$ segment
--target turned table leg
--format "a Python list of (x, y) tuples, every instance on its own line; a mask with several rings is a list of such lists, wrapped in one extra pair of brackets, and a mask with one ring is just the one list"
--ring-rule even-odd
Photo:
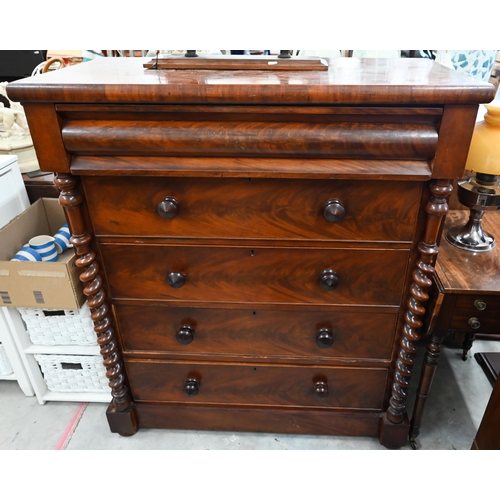
[(438, 333), (432, 335), (427, 347), (425, 355), (414, 407), (412, 417), (410, 424), (410, 432), (409, 434), (411, 447), (416, 450), (416, 443), (415, 441), (419, 434), (426, 401), (431, 388), (438, 361), (441, 351), (441, 346), (444, 338), (443, 334)]
[(463, 351), (462, 354), (462, 360), (465, 361), (467, 360), (468, 354), (473, 344), (475, 337), (475, 333), (471, 332), (467, 332), (465, 336), (462, 346)]

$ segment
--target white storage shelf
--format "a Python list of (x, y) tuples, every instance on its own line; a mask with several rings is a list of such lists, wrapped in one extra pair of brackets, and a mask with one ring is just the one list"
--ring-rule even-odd
[[(30, 206), (26, 190), (19, 167), (17, 155), (0, 155), (0, 227), (3, 227)], [(13, 370), (11, 374), (0, 374), (0, 380), (5, 380), (16, 381), (23, 393), (27, 396), (34, 396), (34, 391), (32, 387), (21, 356), (16, 346), (15, 339), (15, 333), (10, 330), (7, 324), (8, 309), (4, 307), (0, 307), (0, 340)], [(14, 314), (18, 314), (16, 310)]]
[(8, 308), (6, 315), (11, 331), (15, 332), (15, 340), (39, 404), (42, 405), (49, 401), (101, 402), (108, 403), (111, 401), (111, 391), (107, 392), (56, 392), (48, 389), (35, 356), (37, 354), (86, 355), (99, 355), (99, 345), (85, 346), (59, 346), (51, 345), (47, 346), (39, 345), (34, 345), (31, 341), (21, 316), (17, 310)]
[(13, 368), (7, 355), (5, 348), (0, 341), (0, 376), (4, 379), (12, 379), (13, 375), (15, 377), (14, 373)]
[[(39, 366), (34, 356), (38, 354), (49, 354), (94, 355), (99, 354), (99, 346), (78, 346), (34, 345), (31, 341), (19, 312), (13, 308), (0, 307), (0, 341), (4, 348), (13, 370), (12, 374), (0, 375), (0, 380), (16, 380), (26, 396), (36, 396), (39, 403), (43, 404), (47, 401), (111, 402), (111, 393), (72, 393), (68, 392), (60, 393), (48, 390)], [(0, 155), (0, 227), (4, 226), (30, 206), (26, 190), (19, 167), (17, 155)]]

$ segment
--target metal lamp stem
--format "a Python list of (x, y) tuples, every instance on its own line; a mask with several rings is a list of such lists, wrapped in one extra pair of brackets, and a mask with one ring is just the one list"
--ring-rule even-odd
[(459, 248), (471, 251), (480, 252), (484, 252), (492, 250), (496, 244), (493, 236), (483, 230), (482, 225), (482, 221), (485, 211), (472, 208), (470, 208), (470, 216), (468, 221), (462, 229), (451, 231), (447, 234), (446, 239), (453, 245)]

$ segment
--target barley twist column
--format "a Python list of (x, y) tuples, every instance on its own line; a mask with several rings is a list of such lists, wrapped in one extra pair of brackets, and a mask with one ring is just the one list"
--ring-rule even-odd
[[(406, 418), (406, 401), (416, 353), (416, 343), (420, 338), (419, 330), (422, 325), (422, 318), (426, 311), (425, 304), (429, 298), (427, 291), (432, 284), (431, 277), (435, 271), (434, 264), (439, 250), (438, 241), (443, 221), (448, 211), (447, 200), (453, 189), (450, 180), (438, 180), (430, 185), (431, 196), (425, 208), (427, 219), (423, 241), (418, 244), (419, 255), (412, 273), (412, 282), (410, 288), (410, 297), (407, 303), (404, 324), (397, 357), (392, 388), (392, 393), (384, 423), (395, 424), (402, 424)], [(407, 434), (400, 434), (398, 441), (407, 440)], [(385, 439), (381, 432), (381, 442)]]
[(92, 237), (86, 230), (81, 205), (83, 201), (83, 197), (77, 189), (77, 180), (73, 175), (59, 173), (56, 177), (55, 183), (60, 192), (59, 201), (65, 212), (71, 234), (70, 241), (74, 246), (77, 257), (76, 266), (83, 268), (80, 278), (84, 285), (84, 290), (90, 310), (101, 353), (113, 399), (111, 404), (118, 413), (128, 410), (132, 404), (127, 387), (110, 314), (107, 299), (95, 254), (90, 245)]

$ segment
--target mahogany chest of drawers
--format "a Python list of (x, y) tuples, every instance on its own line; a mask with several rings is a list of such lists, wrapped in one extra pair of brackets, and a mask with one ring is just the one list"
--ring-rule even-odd
[(426, 60), (331, 60), (327, 71), (146, 70), (141, 59), (98, 60), (9, 84), (9, 95), (24, 105), (42, 170), (57, 172), (56, 184), (68, 219), (113, 396), (107, 415), (111, 430), (127, 436), (144, 427), (378, 436), (385, 447), (401, 447), (406, 443), (409, 426), (405, 407), (414, 358), (452, 179), (461, 177), (479, 103), (492, 100), (494, 88)]

